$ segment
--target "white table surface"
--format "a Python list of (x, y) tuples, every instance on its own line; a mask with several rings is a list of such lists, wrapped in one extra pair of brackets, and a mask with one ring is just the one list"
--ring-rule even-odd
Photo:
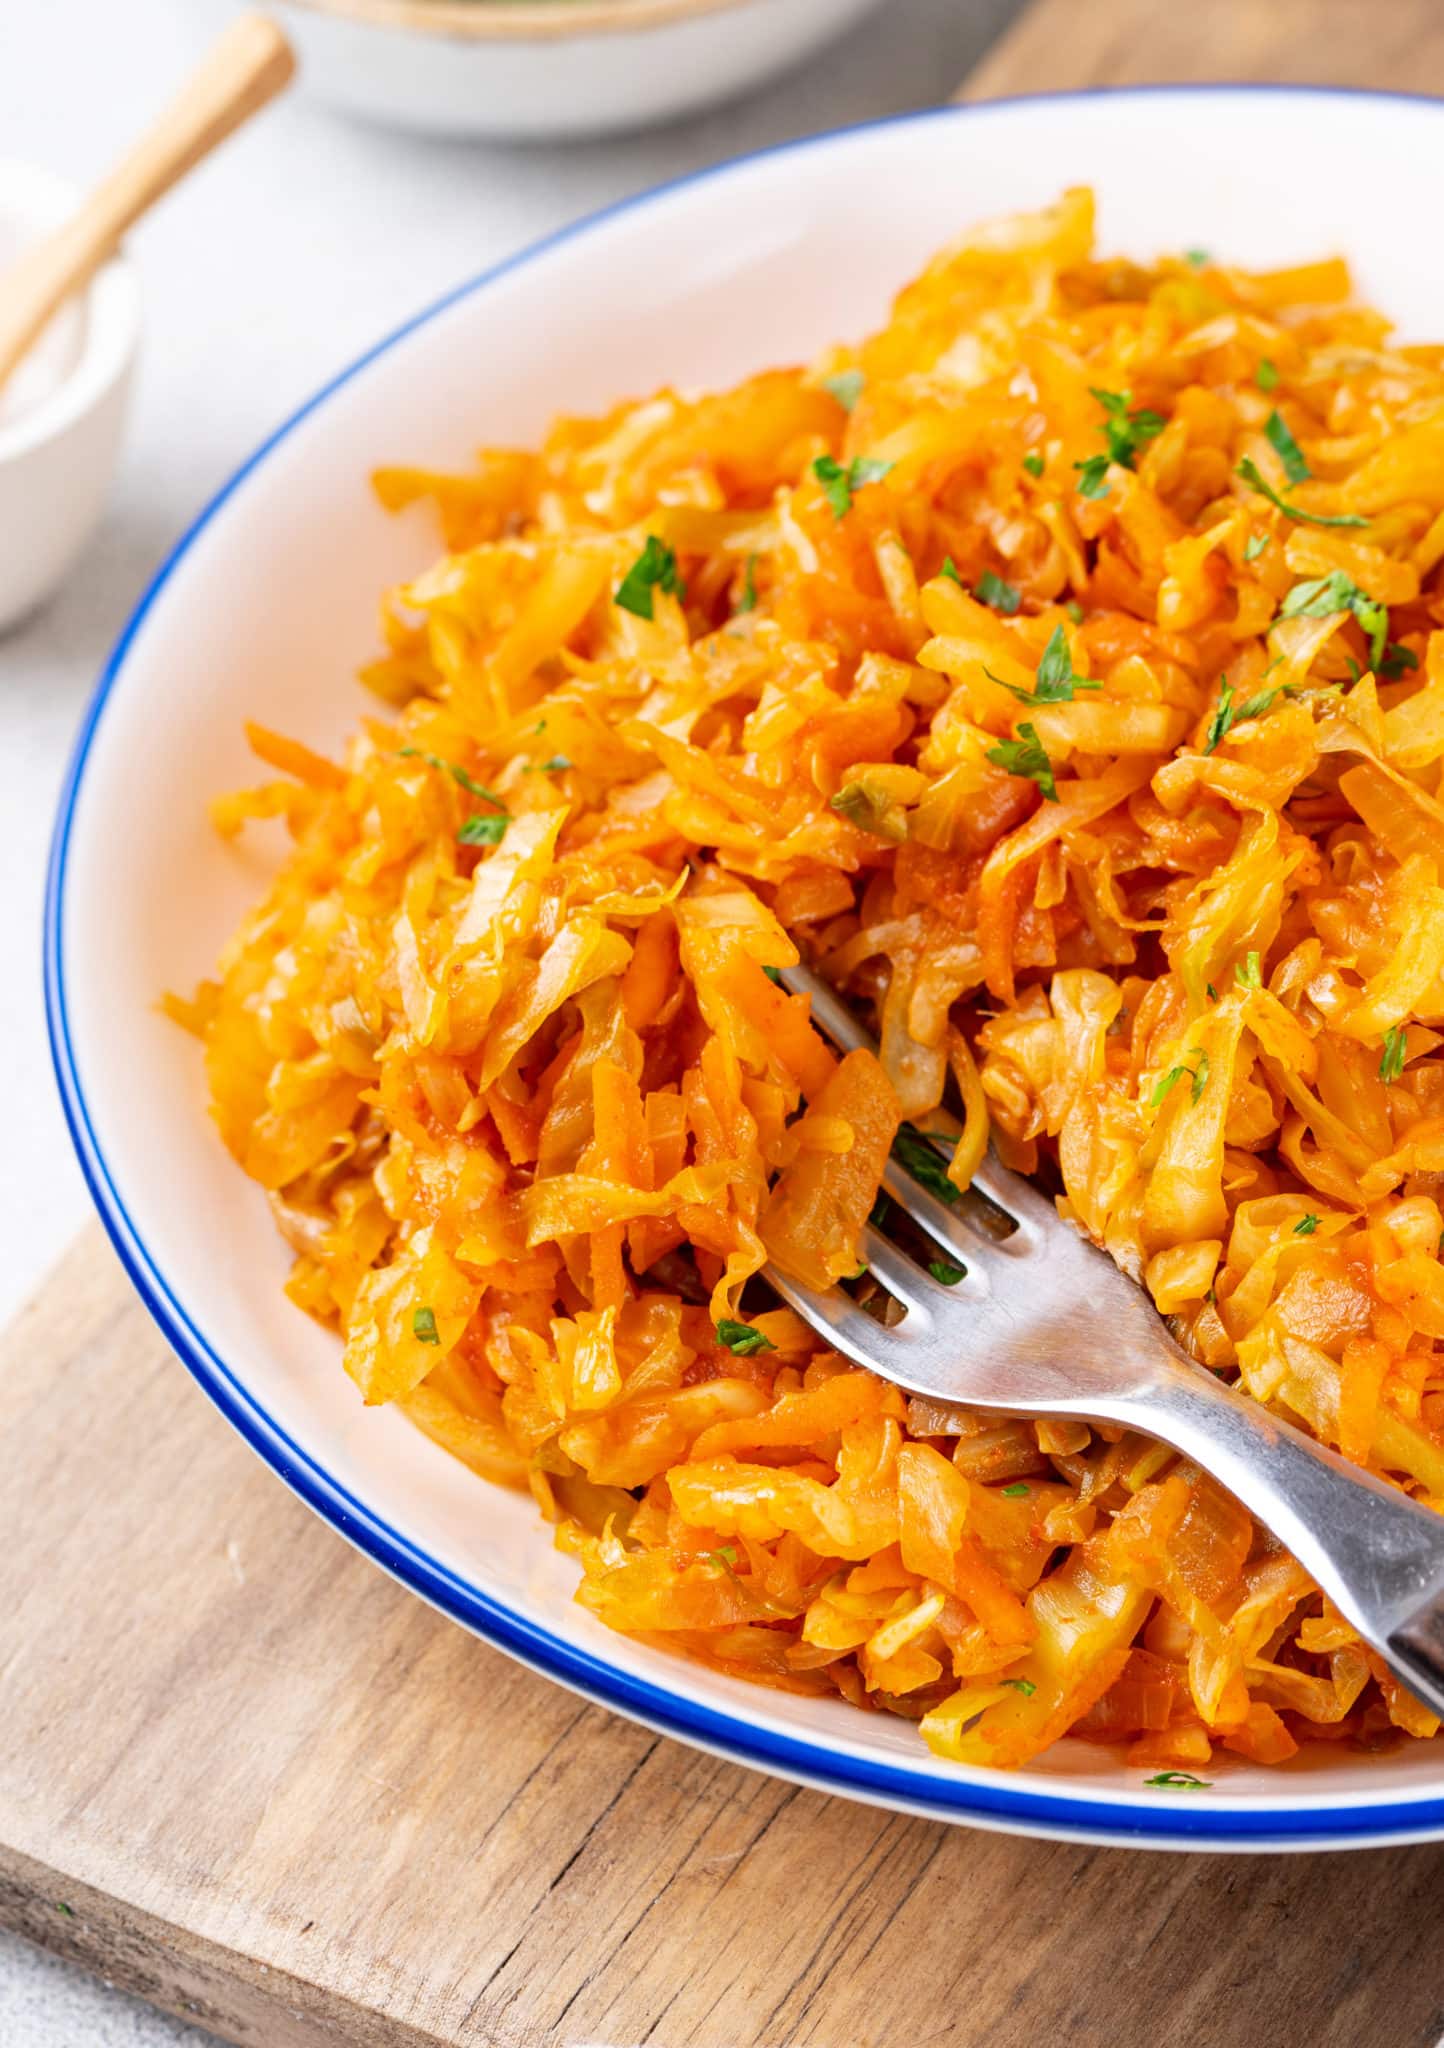
[[(146, 337), (126, 453), (99, 539), (56, 603), (0, 644), (0, 1070), (7, 1076), (4, 1167), (0, 1182), (0, 1320), (21, 1303), (86, 1217), (88, 1200), (70, 1152), (50, 1073), (40, 997), (39, 907), (52, 808), (75, 727), (105, 654), (158, 560), (197, 508), (266, 431), (335, 368), (440, 291), (564, 222), (653, 183), (782, 139), (938, 101), (958, 82), (1014, 9), (1017, 0), (887, 0), (879, 14), (809, 66), (753, 99), (688, 123), (617, 141), (520, 149), (429, 142), (343, 123), (293, 94), (194, 176), (134, 238), (146, 297)], [(0, 0), (0, 155), (39, 162), (81, 183), (98, 173), (145, 119), (200, 46), (201, 23), (181, 0)], [(0, 1933), (0, 2042), (9, 2048), (148, 2048), (206, 2038)], [(960, 218), (986, 206), (986, 195), (959, 195)]]

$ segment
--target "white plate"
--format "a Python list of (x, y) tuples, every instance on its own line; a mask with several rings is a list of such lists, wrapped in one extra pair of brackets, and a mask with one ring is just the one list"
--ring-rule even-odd
[(537, 437), (555, 408), (596, 409), (665, 381), (711, 386), (868, 328), (927, 255), (978, 216), (1042, 202), (1084, 179), (1100, 191), (1103, 245), (1132, 255), (1204, 245), (1255, 265), (1341, 249), (1357, 262), (1362, 288), (1417, 337), (1444, 335), (1444, 275), (1420, 254), (1417, 223), (1439, 212), (1444, 106), (1405, 98), (1304, 90), (1148, 89), (1023, 101), (917, 116), (774, 150), (613, 210), (468, 284), (355, 363), (270, 439), (212, 502), (157, 577), (115, 651), (83, 729), (56, 828), (47, 918), (47, 977), (54, 1056), (75, 1140), (102, 1214), (134, 1280), (175, 1349), (238, 1429), (298, 1493), (369, 1555), (446, 1612), (552, 1676), (678, 1737), (803, 1781), (903, 1809), (989, 1826), (1112, 1842), (1269, 1849), (1425, 1839), (1444, 1834), (1444, 1742), (1374, 1758), (1328, 1752), (1273, 1771), (1222, 1758), (1206, 1792), (1152, 1791), (1110, 1751), (1067, 1743), (1021, 1774), (961, 1769), (930, 1758), (910, 1723), (746, 1686), (605, 1631), (572, 1602), (576, 1567), (555, 1553), (530, 1501), (485, 1485), (390, 1412), (363, 1412), (331, 1339), (291, 1308), (280, 1289), (289, 1262), (261, 1196), (224, 1154), (208, 1121), (199, 1055), (153, 1008), (157, 993), (206, 973), (277, 848), (223, 845), (206, 825), (205, 798), (255, 775), (240, 732), (247, 715), (334, 750), (365, 708), (352, 673), (374, 650), (376, 593), (436, 552), (426, 520), (395, 522), (374, 509), (365, 476), (378, 461), (460, 464), (478, 443)]

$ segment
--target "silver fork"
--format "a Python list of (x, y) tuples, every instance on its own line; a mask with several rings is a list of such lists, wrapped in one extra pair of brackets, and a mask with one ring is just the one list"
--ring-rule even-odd
[[(1069, 1416), (1136, 1429), (1162, 1440), (1212, 1474), (1281, 1541), (1408, 1689), (1436, 1714), (1444, 1715), (1444, 1519), (1282, 1422), (1187, 1357), (1143, 1292), (1102, 1252), (1059, 1216), (1050, 1200), (990, 1155), (973, 1179), (973, 1188), (1017, 1227), (1001, 1236), (973, 1203), (947, 1204), (891, 1160), (883, 1184), (896, 1205), (965, 1271), (956, 1285), (942, 1285), (870, 1223), (863, 1247), (870, 1271), (906, 1313), (890, 1328), (865, 1312), (841, 1289), (818, 1291), (769, 1266), (765, 1275), (775, 1290), (838, 1352), (912, 1393), (981, 1408)], [(844, 1051), (873, 1042), (825, 982), (801, 967), (781, 972), (787, 988), (810, 996), (816, 1025)]]

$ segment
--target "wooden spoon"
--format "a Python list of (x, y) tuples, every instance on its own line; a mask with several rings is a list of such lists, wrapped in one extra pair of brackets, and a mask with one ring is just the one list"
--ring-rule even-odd
[(28, 247), (0, 278), (0, 387), (61, 305), (112, 255), (125, 232), (182, 177), (283, 88), (294, 72), (294, 57), (285, 35), (269, 17), (253, 13), (241, 16), (219, 38), (174, 99), (68, 221), (50, 235)]

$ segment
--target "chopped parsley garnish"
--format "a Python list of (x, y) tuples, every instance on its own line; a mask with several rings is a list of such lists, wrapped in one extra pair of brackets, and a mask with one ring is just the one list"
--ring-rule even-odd
[(1383, 1049), (1378, 1070), (1381, 1079), (1388, 1083), (1401, 1079), (1407, 1055), (1406, 1042), (1406, 1029), (1402, 1026), (1392, 1026), (1385, 1032), (1383, 1043)]
[(755, 583), (755, 569), (758, 557), (754, 552), (747, 556), (742, 592), (736, 607), (735, 616), (745, 615), (755, 609), (757, 602), (757, 593)]
[(1270, 358), (1261, 358), (1258, 364), (1255, 375), (1255, 380), (1259, 389), (1266, 393), (1272, 393), (1277, 387), (1279, 380), (1279, 373), (1276, 366)]
[[(1099, 682), (1076, 676), (1072, 668), (1071, 653), (1063, 627), (1054, 628), (1037, 668), (1035, 688), (1031, 691), (1006, 683), (1001, 684), (1023, 703), (1046, 704), (1072, 701), (1076, 690), (1099, 690), (1102, 686)], [(1032, 728), (1020, 727), (1024, 732)]]
[(1253, 562), (1268, 548), (1271, 538), (1269, 534), (1252, 535), (1244, 547), (1244, 561)]
[(1399, 679), (1406, 671), (1416, 671), (1419, 665), (1417, 656), (1406, 647), (1395, 641), (1386, 647), (1382, 661), (1377, 666), (1377, 673), (1380, 679), (1390, 681)]
[(1020, 1481), (1007, 1485), (1001, 1490), (1004, 1497), (1014, 1498), (1028, 1496), (1031, 1490), (1029, 1484)]
[(868, 1221), (871, 1226), (880, 1230), (885, 1227), (890, 1213), (889, 1197), (880, 1189), (878, 1195), (869, 1214)]
[(1186, 1771), (1166, 1771), (1144, 1780), (1144, 1786), (1165, 1789), (1209, 1789), (1213, 1783)]
[(1234, 686), (1223, 680), (1218, 705), (1205, 735), (1204, 752), (1210, 755), (1237, 723), (1262, 716), (1269, 710), (1281, 691), (1289, 695), (1288, 686), (1282, 685), (1260, 691), (1236, 705)]
[(425, 1345), (440, 1346), (440, 1338), (434, 1309), (427, 1305), (416, 1309), (413, 1313), (411, 1326), (414, 1338)]
[(561, 772), (571, 768), (573, 764), (569, 757), (562, 754), (556, 754), (540, 765), (542, 772)]
[(855, 493), (861, 488), (885, 478), (894, 464), (860, 455), (845, 466), (829, 455), (817, 458), (812, 465), (813, 472), (822, 486), (825, 497), (836, 519), (841, 520), (848, 513)]
[(1292, 1235), (1307, 1236), (1314, 1234), (1319, 1229), (1320, 1219), (1317, 1214), (1311, 1212), (1304, 1215), (1294, 1226)]
[(1150, 1097), (1150, 1106), (1156, 1108), (1162, 1104), (1176, 1083), (1186, 1075), (1191, 1081), (1191, 1101), (1195, 1106), (1200, 1100), (1209, 1078), (1209, 1063), (1207, 1054), (1199, 1051), (1194, 1067), (1182, 1062), (1170, 1068), (1156, 1084)]
[(1107, 444), (1106, 453), (1073, 465), (1080, 474), (1079, 494), (1090, 499), (1107, 494), (1106, 472), (1112, 462), (1131, 470), (1135, 468), (1137, 455), (1143, 444), (1163, 431), (1167, 423), (1162, 415), (1149, 409), (1130, 410), (1131, 395), (1127, 390), (1117, 393), (1090, 386), (1090, 393), (1103, 409), (1105, 416), (1103, 431)]
[(854, 368), (823, 378), (823, 386), (849, 415), (854, 410), (865, 384), (865, 376), (861, 370)]
[(1190, 267), (1197, 269), (1205, 267), (1211, 260), (1210, 252), (1201, 248), (1192, 248), (1184, 252), (1186, 261)]
[(1256, 950), (1252, 950), (1247, 953), (1244, 963), (1235, 963), (1235, 978), (1240, 985), (1246, 988), (1258, 989), (1262, 986), (1260, 953)]
[(781, 972), (776, 966), (764, 965), (763, 970), (764, 975), (778, 987), (784, 987)]
[(654, 535), (648, 535), (642, 553), (632, 565), (615, 593), (615, 604), (650, 622), (654, 617), (654, 592), (658, 590), (681, 597), (682, 589), (674, 551)]
[(1018, 612), (1022, 600), (1019, 590), (989, 570), (980, 577), (975, 588), (975, 594), (978, 600), (1003, 615), (1012, 616)]
[(467, 792), (494, 805), (499, 812), (506, 814), (506, 804), (491, 789), (477, 781), (458, 765), (430, 752), (413, 747), (406, 747), (398, 750), (399, 757), (421, 759), (433, 768), (448, 774)]
[(1278, 618), (1305, 617), (1324, 617), (1347, 611), (1352, 613), (1369, 637), (1371, 665), (1377, 668), (1383, 658), (1388, 632), (1388, 612), (1385, 606), (1372, 598), (1342, 571), (1295, 585), (1284, 600)]
[(1022, 466), (1027, 473), (1036, 479), (1042, 476), (1046, 461), (1041, 453), (1034, 451), (1024, 456), (1022, 460)]
[(708, 1560), (720, 1569), (729, 1573), (734, 1572), (738, 1559), (738, 1553), (735, 1547), (727, 1545), (707, 1554)]
[(1217, 992), (1215, 986), (1211, 981), (1206, 984), (1206, 992), (1210, 1001), (1217, 1001)]
[(1033, 1696), (1037, 1689), (1035, 1682), (1021, 1677), (1005, 1677), (999, 1680), (1000, 1684), (1016, 1691), (1027, 1697)]
[(476, 813), (464, 820), (457, 833), (458, 843), (467, 846), (495, 846), (501, 842), (510, 819), (504, 814), (491, 813), (487, 814)]
[(963, 580), (952, 558), (949, 554), (944, 559), (939, 575), (952, 581), (961, 588), (963, 584)]
[(1312, 472), (1291, 431), (1279, 412), (1275, 409), (1270, 415), (1264, 426), (1265, 436), (1279, 456), (1289, 485), (1294, 485), (1310, 479)]
[(892, 1150), (892, 1156), (913, 1178), (941, 1201), (954, 1206), (960, 1199), (960, 1192), (948, 1177), (946, 1163), (926, 1137), (909, 1122), (903, 1122), (899, 1127)]
[(1357, 528), (1366, 526), (1368, 522), (1364, 516), (1351, 514), (1331, 515), (1312, 513), (1296, 506), (1272, 487), (1262, 475), (1252, 458), (1244, 456), (1238, 464), (1236, 474), (1255, 491), (1264, 497), (1287, 517), (1297, 522), (1332, 528)]
[(1003, 742), (987, 750), (987, 759), (1011, 774), (1035, 781), (1045, 801), (1058, 801), (1055, 777), (1050, 759), (1030, 721), (1021, 721), (1017, 729), (1019, 737)]
[(965, 1269), (951, 1260), (937, 1259), (928, 1263), (927, 1270), (931, 1277), (941, 1285), (951, 1288), (965, 1277)]
[(724, 1318), (715, 1325), (715, 1332), (718, 1342), (735, 1355), (748, 1356), (777, 1348), (763, 1332), (744, 1322)]
[(1070, 599), (1064, 606), (1065, 611), (1070, 620), (1075, 624), (1081, 624), (1084, 616), (1082, 605), (1075, 599)]

